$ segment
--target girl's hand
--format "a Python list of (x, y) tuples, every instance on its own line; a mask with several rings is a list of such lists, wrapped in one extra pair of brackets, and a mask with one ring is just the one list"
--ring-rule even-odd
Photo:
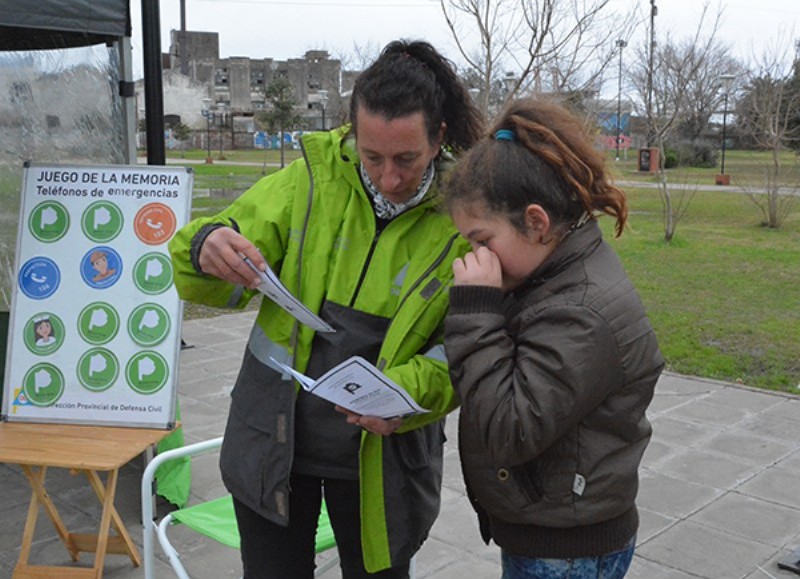
[(234, 284), (255, 288), (261, 283), (257, 275), (242, 258), (246, 257), (263, 272), (266, 264), (262, 256), (251, 242), (231, 228), (227, 227), (222, 227), (213, 231), (205, 240), (201, 249), (198, 261), (203, 272)]
[(403, 422), (402, 418), (383, 419), (375, 416), (366, 416), (358, 414), (337, 405), (334, 409), (346, 415), (346, 419), (349, 424), (355, 424), (374, 434), (385, 436), (390, 435), (400, 427)]
[(502, 288), (502, 269), (497, 255), (486, 247), (482, 246), (475, 251), (468, 253), (462, 258), (457, 258), (453, 263), (454, 285), (478, 285)]

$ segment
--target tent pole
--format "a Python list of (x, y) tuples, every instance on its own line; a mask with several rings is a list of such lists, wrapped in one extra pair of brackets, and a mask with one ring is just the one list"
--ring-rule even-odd
[(131, 38), (123, 35), (116, 44), (119, 53), (120, 71), (120, 93), (124, 128), (123, 143), (123, 154), (126, 164), (136, 164), (137, 160), (136, 134), (137, 130), (136, 123), (136, 100), (133, 88), (132, 57)]
[(142, 17), (145, 109), (147, 144), (147, 160), (149, 165), (166, 165), (166, 159), (164, 137), (163, 89), (160, 35), (159, 0), (142, 0)]

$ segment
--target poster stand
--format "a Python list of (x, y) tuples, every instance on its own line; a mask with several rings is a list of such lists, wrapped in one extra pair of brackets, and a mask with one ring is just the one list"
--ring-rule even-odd
[(173, 283), (172, 263), (166, 245), (176, 230), (189, 219), (193, 174), (188, 168), (127, 165), (94, 166), (25, 164), (15, 272), (3, 394), (2, 414), (3, 420), (155, 428), (171, 428), (174, 423), (182, 307)]
[[(169, 435), (175, 426), (182, 306), (174, 286), (167, 243), (190, 215), (193, 173), (184, 167), (50, 165), (25, 163), (15, 273), (2, 394), (0, 430), (0, 462), (18, 464), (33, 489), (14, 579), (50, 576), (100, 579), (106, 553), (125, 554), (139, 567), (141, 559), (113, 503), (119, 469)], [(85, 475), (103, 507), (97, 535), (69, 533), (44, 487), (48, 468), (65, 468)], [(81, 552), (95, 552), (94, 567), (49, 567), (29, 565), (29, 556), (40, 505), (49, 518), (74, 562)]]

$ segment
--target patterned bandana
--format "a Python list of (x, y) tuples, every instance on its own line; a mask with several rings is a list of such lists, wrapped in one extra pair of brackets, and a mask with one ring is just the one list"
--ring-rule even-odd
[(404, 203), (394, 203), (385, 198), (371, 180), (361, 162), (359, 169), (361, 178), (367, 192), (373, 200), (375, 215), (382, 219), (392, 219), (404, 211), (417, 205), (421, 202), (433, 181), (435, 174), (434, 162), (431, 161), (413, 197)]

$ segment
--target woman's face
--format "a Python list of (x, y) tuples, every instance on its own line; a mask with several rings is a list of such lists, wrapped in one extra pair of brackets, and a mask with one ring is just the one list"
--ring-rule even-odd
[(356, 146), (363, 165), (369, 177), (385, 198), (394, 203), (402, 203), (413, 197), (429, 164), (438, 154), (445, 128), (444, 123), (434, 143), (429, 142), (423, 112), (413, 113), (407, 116), (388, 120), (379, 114), (373, 114), (359, 106), (357, 113)]

